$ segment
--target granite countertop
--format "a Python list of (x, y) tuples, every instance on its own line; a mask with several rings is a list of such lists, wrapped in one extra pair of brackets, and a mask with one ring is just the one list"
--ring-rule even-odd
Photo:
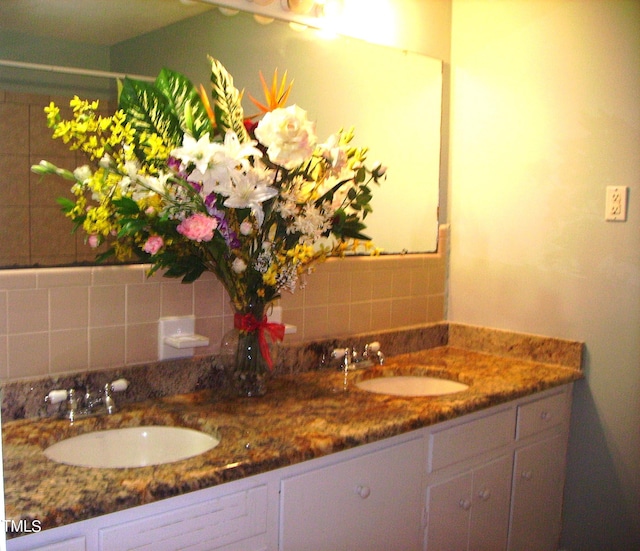
[[(403, 433), (580, 379), (583, 375), (579, 368), (446, 346), (388, 358), (384, 366), (350, 374), (345, 388), (342, 372), (323, 370), (276, 377), (270, 381), (267, 396), (260, 398), (219, 399), (208, 390), (126, 405), (115, 415), (82, 419), (71, 425), (68, 420), (56, 419), (15, 420), (3, 424), (3, 439), (6, 519), (37, 520), (47, 529), (239, 479)], [(65, 437), (99, 429), (153, 424), (185, 426), (221, 436), (218, 447), (198, 456), (167, 465), (122, 469), (98, 469), (62, 465), (47, 459), (42, 452), (49, 445)], [(426, 373), (464, 382), (470, 386), (468, 390), (447, 396), (403, 398), (369, 393), (355, 387), (355, 378), (400, 372), (404, 374)]]

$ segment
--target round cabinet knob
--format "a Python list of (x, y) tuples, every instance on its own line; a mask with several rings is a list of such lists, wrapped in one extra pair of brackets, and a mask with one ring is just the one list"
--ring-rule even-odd
[(526, 470), (521, 473), (521, 478), (525, 480), (531, 480), (533, 475), (532, 476), (532, 471)]
[(355, 489), (355, 493), (361, 497), (363, 499), (364, 499), (368, 498), (371, 492), (370, 487), (365, 485), (357, 485)]
[(544, 421), (550, 421), (552, 416), (550, 412), (546, 411), (542, 411), (540, 414), (540, 419)]
[(478, 496), (481, 500), (486, 501), (490, 498), (491, 494), (491, 492), (488, 488), (484, 488), (478, 492)]
[(471, 500), (463, 498), (459, 500), (459, 507), (464, 510), (467, 511), (471, 508)]

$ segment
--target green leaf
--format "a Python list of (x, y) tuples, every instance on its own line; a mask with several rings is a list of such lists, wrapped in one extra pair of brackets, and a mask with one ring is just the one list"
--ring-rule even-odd
[(115, 250), (112, 246), (106, 251), (96, 256), (96, 262), (101, 263), (105, 262), (106, 261), (111, 258), (115, 257)]
[(79, 228), (80, 230), (83, 226), (86, 216), (82, 216), (73, 219), (74, 223), (72, 228), (71, 233), (76, 233)]
[(141, 231), (145, 228), (146, 224), (146, 220), (136, 219), (123, 219), (121, 222), (121, 228), (118, 233), (118, 237), (125, 237), (130, 235), (134, 235)]
[(249, 139), (248, 134), (244, 125), (244, 116), (242, 107), (240, 94), (233, 84), (233, 78), (219, 61), (210, 56), (211, 68), (211, 75), (213, 106), (217, 127), (223, 135), (229, 130), (234, 131), (241, 143)]
[(344, 237), (363, 240), (364, 241), (368, 241), (372, 238), (360, 232), (367, 227), (358, 218), (354, 217), (346, 220), (342, 227), (342, 236)]
[(187, 272), (182, 279), (182, 283), (191, 283), (195, 281), (205, 272), (205, 268), (202, 264), (197, 266), (193, 266)]
[(191, 283), (199, 278), (203, 274), (206, 269), (204, 265), (195, 257), (188, 257), (194, 261), (174, 264), (168, 267), (168, 268), (164, 273), (164, 277), (173, 278), (182, 278), (182, 283)]
[(315, 201), (315, 206), (320, 206), (326, 201), (332, 202), (335, 194), (343, 185), (350, 182), (350, 179), (346, 179), (341, 181), (336, 184)]
[(127, 119), (138, 132), (155, 133), (163, 139), (166, 145), (179, 145), (182, 141), (182, 134), (179, 118), (175, 112), (173, 104), (169, 101), (165, 95), (152, 84), (146, 82), (125, 78), (120, 95), (119, 108), (125, 112)]
[(191, 107), (191, 105), (187, 102), (184, 109), (184, 121), (183, 126), (188, 133), (192, 136), (196, 135), (195, 134), (194, 127), (193, 113)]
[(167, 69), (163, 69), (158, 76), (155, 83), (156, 88), (167, 98), (179, 120), (181, 128), (197, 139), (206, 133), (213, 134), (213, 129), (206, 110), (201, 98), (193, 84), (183, 74)]
[(71, 212), (75, 207), (75, 202), (67, 198), (63, 197), (57, 197), (56, 202), (62, 207), (62, 211), (66, 213)]
[(128, 197), (122, 197), (118, 199), (113, 199), (112, 203), (115, 205), (119, 213), (123, 215), (134, 215), (139, 213), (140, 211), (138, 204), (132, 199)]
[(343, 239), (351, 238), (369, 241), (371, 238), (360, 232), (366, 228), (366, 225), (361, 222), (357, 215), (348, 215), (340, 208), (336, 213), (332, 224), (331, 233), (337, 237)]
[(360, 193), (357, 198), (356, 201), (357, 204), (362, 207), (367, 206), (373, 198), (372, 194)]

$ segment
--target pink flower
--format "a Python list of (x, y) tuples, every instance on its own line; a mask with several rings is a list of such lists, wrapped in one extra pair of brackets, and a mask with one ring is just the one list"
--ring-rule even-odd
[(150, 236), (147, 240), (143, 247), (144, 251), (149, 254), (154, 255), (161, 249), (164, 244), (164, 242), (161, 236)]
[(191, 216), (183, 220), (177, 227), (177, 231), (184, 236), (189, 239), (200, 242), (205, 241), (210, 241), (213, 239), (214, 231), (217, 227), (218, 223), (217, 219), (213, 218), (201, 213), (196, 213)]
[(96, 248), (100, 245), (100, 241), (98, 236), (94, 234), (93, 234), (88, 237), (88, 243), (90, 247), (95, 249)]

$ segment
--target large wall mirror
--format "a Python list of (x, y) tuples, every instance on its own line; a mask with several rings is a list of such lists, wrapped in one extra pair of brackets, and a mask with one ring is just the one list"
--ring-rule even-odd
[[(295, 81), (289, 103), (298, 103), (316, 123), (319, 140), (343, 127), (355, 126), (357, 144), (370, 146), (369, 160), (380, 160), (389, 167), (387, 181), (374, 191), (373, 214), (367, 218), (369, 235), (385, 253), (435, 251), (437, 244), (442, 84), (442, 62), (426, 56), (347, 37), (322, 38), (315, 30), (279, 20), (269, 21), (244, 12), (234, 13), (206, 2), (174, 0), (4, 0), (0, 5), (0, 223), (4, 229), (0, 246), (0, 267), (46, 266), (90, 263), (94, 255), (79, 236), (70, 235), (71, 225), (59, 211), (54, 198), (68, 192), (66, 182), (43, 180), (29, 172), (29, 167), (43, 157), (71, 168), (83, 162), (59, 143), (51, 141), (42, 110), (52, 96), (58, 101), (76, 94), (88, 98), (98, 97), (115, 104), (115, 73), (154, 77), (164, 65), (182, 72), (195, 83), (209, 84), (207, 54), (220, 59), (234, 77), (236, 86), (257, 98), (262, 97), (259, 71), (269, 80), (275, 68)], [(248, 99), (244, 100), (247, 114), (256, 110)]]

